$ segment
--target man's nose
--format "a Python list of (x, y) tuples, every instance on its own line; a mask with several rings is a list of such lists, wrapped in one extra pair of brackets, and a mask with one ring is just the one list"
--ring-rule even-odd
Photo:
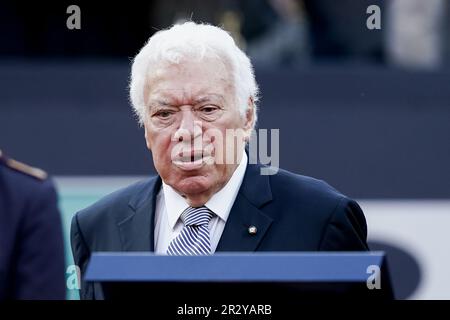
[(202, 126), (201, 121), (197, 120), (193, 111), (189, 110), (182, 110), (181, 113), (181, 119), (179, 127), (175, 134), (174, 140), (179, 141), (190, 141), (202, 136)]

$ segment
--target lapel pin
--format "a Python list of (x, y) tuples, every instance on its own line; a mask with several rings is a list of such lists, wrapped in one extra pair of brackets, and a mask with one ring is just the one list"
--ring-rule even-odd
[(250, 226), (248, 229), (248, 233), (252, 235), (255, 235), (257, 232), (257, 228), (254, 226)]

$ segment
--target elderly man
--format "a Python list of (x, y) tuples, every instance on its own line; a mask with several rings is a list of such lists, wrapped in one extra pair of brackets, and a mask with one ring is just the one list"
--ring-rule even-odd
[[(134, 110), (145, 131), (146, 145), (151, 152), (158, 175), (116, 192), (76, 214), (72, 221), (71, 237), (74, 260), (84, 273), (92, 251), (153, 251), (158, 254), (179, 255), (192, 255), (209, 254), (219, 251), (274, 251), (367, 250), (365, 218), (357, 203), (349, 199), (322, 181), (280, 170), (274, 175), (262, 175), (260, 164), (250, 164), (244, 147), (256, 123), (258, 91), (250, 61), (226, 32), (217, 27), (189, 22), (156, 33), (135, 57), (131, 72), (130, 95)], [(102, 298), (101, 292), (97, 286), (82, 284), (81, 298)], [(230, 130), (234, 133), (231, 139), (225, 139)]]

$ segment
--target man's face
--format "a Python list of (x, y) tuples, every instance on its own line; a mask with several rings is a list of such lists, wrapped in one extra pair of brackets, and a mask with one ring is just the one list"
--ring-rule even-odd
[(227, 129), (232, 129), (249, 134), (253, 119), (252, 109), (242, 118), (236, 103), (232, 76), (223, 62), (218, 59), (206, 58), (201, 61), (192, 62), (185, 60), (178, 64), (162, 64), (147, 80), (145, 92), (146, 109), (144, 124), (147, 147), (151, 150), (155, 167), (164, 182), (172, 187), (185, 198), (191, 206), (201, 206), (227, 183), (238, 164), (230, 155), (234, 154), (239, 161), (242, 150), (242, 135), (232, 139), (227, 139)]

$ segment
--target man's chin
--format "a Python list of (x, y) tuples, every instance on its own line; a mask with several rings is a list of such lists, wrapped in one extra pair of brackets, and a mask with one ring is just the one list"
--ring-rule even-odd
[(203, 175), (195, 175), (191, 176), (184, 177), (177, 179), (172, 186), (173, 188), (183, 195), (192, 195), (207, 192), (210, 187), (210, 183), (209, 178)]

